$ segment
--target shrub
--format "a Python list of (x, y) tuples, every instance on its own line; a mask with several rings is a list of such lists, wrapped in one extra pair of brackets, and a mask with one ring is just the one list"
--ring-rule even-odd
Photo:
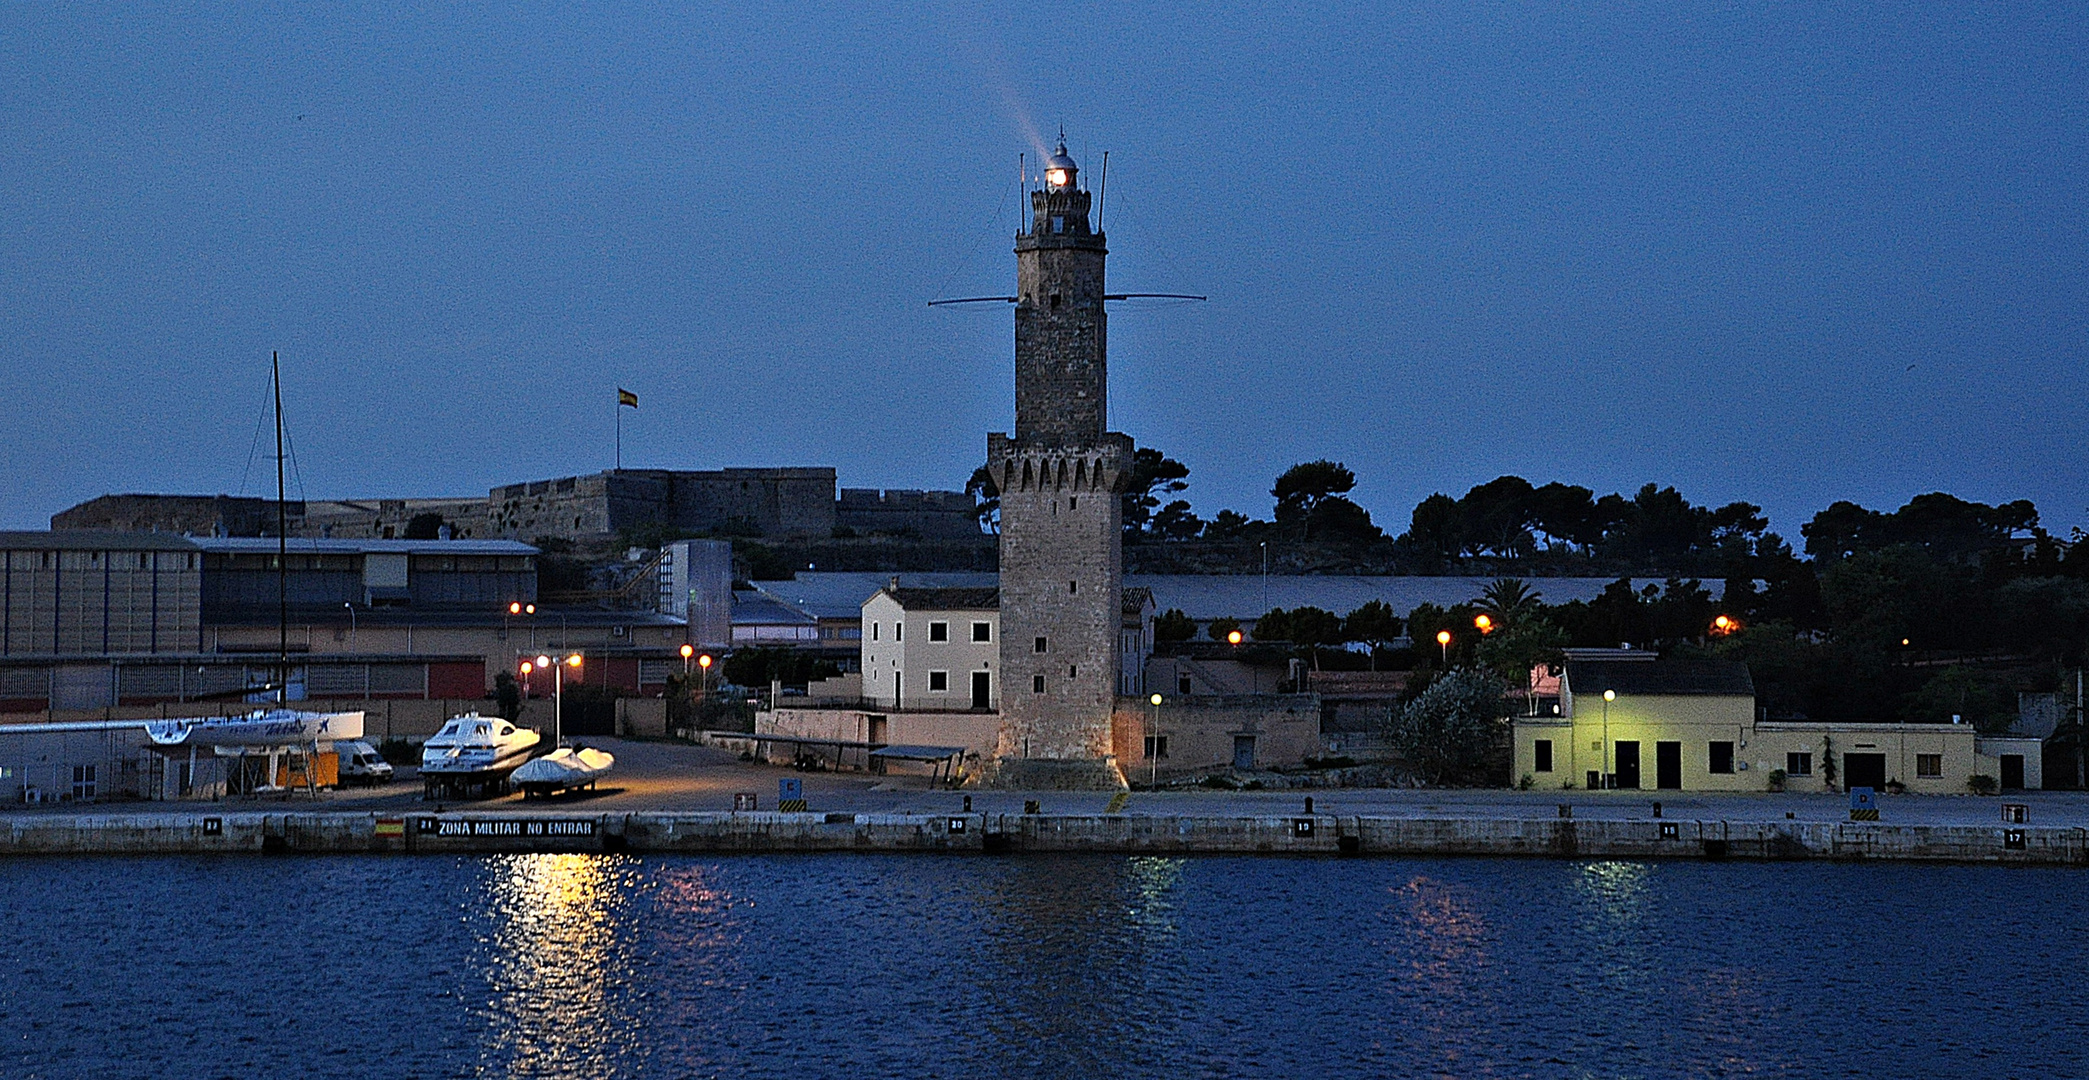
[(2000, 789), (1999, 781), (1993, 776), (1986, 774), (1976, 774), (1969, 777), (1967, 787), (1974, 793), (1978, 795), (1993, 795), (1998, 793)]
[(1506, 720), (1509, 710), (1501, 682), (1487, 671), (1461, 667), (1445, 673), (1405, 707), (1389, 712), (1385, 734), (1397, 749), (1431, 783), (1458, 782), (1486, 782), (1490, 776), (1505, 779), (1501, 761), (1506, 748)]

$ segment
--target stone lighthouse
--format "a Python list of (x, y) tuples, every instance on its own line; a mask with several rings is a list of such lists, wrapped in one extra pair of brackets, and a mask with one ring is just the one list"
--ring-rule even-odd
[(1062, 140), (1046, 163), (1044, 188), (1031, 194), (1033, 222), (1017, 239), (1015, 432), (988, 436), (989, 466), (999, 491), (1001, 730), (988, 781), (1001, 788), (1120, 789), (1126, 784), (1112, 753), (1111, 723), (1119, 672), (1122, 610), (1121, 493), (1134, 449), (1130, 437), (1108, 431), (1105, 293), (1106, 237), (1090, 228), (1091, 201)]

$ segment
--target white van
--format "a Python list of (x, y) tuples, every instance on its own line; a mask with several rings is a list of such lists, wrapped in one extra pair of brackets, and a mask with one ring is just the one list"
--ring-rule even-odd
[(338, 741), (334, 745), (339, 758), (339, 781), (342, 785), (359, 784), (375, 785), (389, 783), (393, 778), (393, 767), (366, 740)]

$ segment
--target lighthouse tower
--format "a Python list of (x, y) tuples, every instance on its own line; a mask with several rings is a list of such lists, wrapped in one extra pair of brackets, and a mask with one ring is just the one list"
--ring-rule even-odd
[(1119, 673), (1122, 610), (1121, 493), (1134, 450), (1130, 437), (1107, 430), (1105, 237), (1090, 228), (1091, 200), (1062, 141), (1046, 163), (1044, 188), (1031, 194), (1033, 220), (1017, 238), (1015, 433), (988, 435), (989, 466), (999, 492), (1001, 733), (988, 781), (1001, 788), (1122, 789), (1126, 784), (1111, 751), (1111, 721)]

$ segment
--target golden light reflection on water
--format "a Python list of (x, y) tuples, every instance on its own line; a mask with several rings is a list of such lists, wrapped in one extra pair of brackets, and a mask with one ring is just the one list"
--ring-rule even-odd
[(481, 939), (488, 958), (488, 1049), (500, 1054), (509, 1073), (524, 1075), (600, 1075), (612, 1072), (618, 1041), (628, 1030), (627, 1018), (618, 1015), (608, 993), (618, 970), (620, 919), (631, 866), (628, 860), (579, 854), (526, 854), (491, 858), (485, 916), (489, 932)]
[(1395, 963), (1387, 981), (1387, 992), (1410, 1013), (1409, 1020), (1427, 1033), (1426, 1051), (1446, 1075), (1485, 1075), (1482, 1063), (1467, 1060), (1464, 1037), (1471, 1024), (1473, 1007), (1492, 959), (1489, 949), (1489, 926), (1470, 888), (1420, 874), (1389, 888), (1395, 911), (1391, 923), (1401, 933), (1388, 944)]

